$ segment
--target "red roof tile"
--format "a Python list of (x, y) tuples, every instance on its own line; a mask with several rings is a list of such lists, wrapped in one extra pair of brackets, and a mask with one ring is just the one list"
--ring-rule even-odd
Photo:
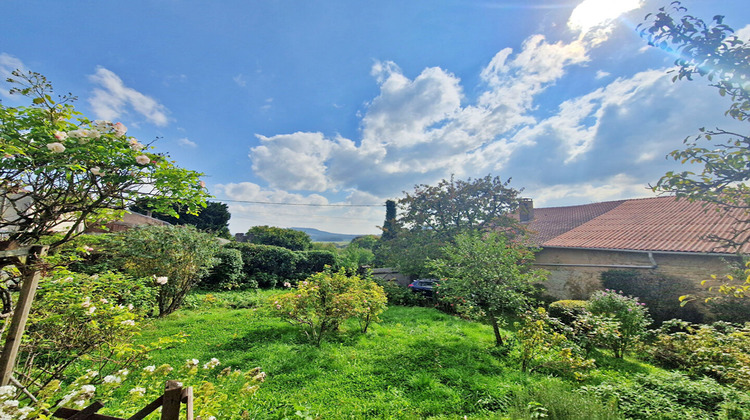
[[(578, 206), (535, 209), (530, 228), (537, 231), (536, 243), (549, 247), (584, 248), (713, 253), (732, 253), (736, 251), (709, 239), (710, 235), (728, 237), (738, 225), (737, 218), (747, 219), (747, 214), (741, 209), (728, 212), (719, 210), (713, 205), (685, 200), (676, 200), (673, 196), (600, 203)], [(745, 254), (750, 253), (750, 243), (746, 243), (740, 251)]]

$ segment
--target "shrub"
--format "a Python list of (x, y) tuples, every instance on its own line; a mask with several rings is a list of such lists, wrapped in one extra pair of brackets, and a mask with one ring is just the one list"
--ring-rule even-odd
[(563, 334), (555, 331), (554, 324), (559, 321), (550, 317), (543, 308), (527, 312), (520, 323), (516, 323), (517, 330), (516, 335), (520, 345), (521, 372), (536, 371), (555, 374), (561, 376), (571, 376), (582, 380), (584, 371), (593, 367), (595, 362), (591, 359), (587, 360), (581, 355), (578, 347)]
[(650, 419), (654, 418), (667, 419), (750, 419), (750, 396), (745, 393), (723, 386), (708, 378), (695, 381), (682, 374), (676, 373), (650, 374), (637, 374), (632, 381), (606, 382), (596, 386), (582, 386), (580, 392), (604, 401), (615, 400), (619, 409), (626, 418), (639, 419)]
[(562, 322), (567, 325), (572, 325), (573, 323), (578, 317), (587, 313), (587, 302), (582, 300), (558, 300), (550, 304), (548, 309), (549, 311), (549, 316), (559, 319)]
[(638, 298), (628, 297), (608, 289), (594, 292), (588, 302), (587, 308), (594, 316), (603, 316), (605, 321), (608, 318), (616, 322), (617, 329), (612, 333), (600, 337), (602, 344), (612, 349), (616, 358), (621, 358), (631, 345), (645, 333), (645, 328), (650, 322), (645, 304), (638, 302)]
[(695, 286), (691, 281), (683, 278), (667, 276), (659, 273), (628, 270), (609, 270), (601, 274), (601, 278), (603, 287), (614, 290), (618, 290), (625, 295), (637, 297), (649, 308), (649, 313), (657, 326), (668, 319), (677, 318), (691, 322), (699, 322), (703, 321), (703, 315), (691, 301), (684, 306), (680, 305), (679, 296), (694, 292)]
[(57, 270), (40, 280), (38, 292), (33, 303), (20, 353), (19, 373), (16, 377), (33, 390), (37, 391), (54, 380), (63, 379), (70, 365), (83, 357), (103, 367), (119, 364), (112, 359), (114, 354), (122, 355), (122, 361), (132, 357), (137, 359), (141, 353), (129, 345), (130, 338), (138, 331), (138, 308), (151, 307), (154, 300), (153, 289), (140, 280), (114, 273), (105, 273), (93, 276), (62, 270)]
[(360, 246), (356, 243), (350, 243), (339, 255), (339, 260), (341, 265), (351, 272), (356, 272), (362, 267), (371, 265), (374, 261), (374, 255), (371, 250)]
[(247, 233), (250, 237), (250, 242), (254, 244), (277, 246), (289, 249), (289, 250), (298, 251), (309, 250), (312, 246), (312, 241), (310, 237), (307, 233), (293, 229), (264, 226), (256, 226), (249, 229)]
[(295, 273), (294, 277), (299, 280), (303, 280), (316, 273), (325, 271), (326, 266), (337, 268), (337, 258), (334, 252), (323, 250), (314, 250), (312, 251), (302, 251), (296, 252), (295, 267)]
[(234, 248), (239, 249), (242, 255), (244, 279), (245, 282), (255, 283), (259, 286), (264, 288), (273, 287), (280, 283), (293, 279), (295, 271), (295, 253), (288, 249), (276, 246), (240, 243), (230, 245)]
[(193, 405), (196, 418), (237, 420), (251, 417), (250, 397), (258, 390), (267, 375), (258, 368), (244, 371), (227, 368), (220, 370), (220, 361), (215, 358), (202, 364), (196, 359), (188, 359), (184, 365), (176, 369), (167, 364), (159, 366), (148, 366), (132, 371), (123, 369), (106, 376), (97, 371), (90, 370), (69, 384), (53, 381), (38, 395), (39, 401), (27, 404), (14, 399), (18, 391), (14, 386), (0, 387), (0, 417), (20, 419), (49, 418), (44, 414), (45, 410), (54, 411), (60, 407), (82, 408), (95, 401), (104, 402), (104, 408), (98, 413), (121, 418), (130, 416), (153, 401), (164, 393), (164, 385), (167, 380), (178, 378), (183, 387), (194, 387)]
[(217, 252), (216, 257), (219, 261), (212, 269), (210, 273), (201, 283), (201, 288), (230, 290), (240, 288), (247, 288), (253, 284), (242, 280), (244, 279), (242, 254), (238, 249), (223, 247)]
[(270, 305), (272, 312), (293, 324), (301, 325), (305, 334), (312, 343), (319, 345), (324, 335), (338, 330), (340, 324), (347, 319), (356, 316), (364, 323), (363, 332), (376, 316), (385, 309), (386, 298), (382, 289), (367, 279), (363, 279), (358, 276), (346, 276), (344, 269), (333, 273), (330, 269), (324, 272), (318, 273), (298, 284), (295, 290), (272, 298)]
[(646, 349), (648, 354), (654, 362), (667, 368), (678, 368), (692, 375), (707, 375), (720, 382), (730, 384), (741, 389), (750, 390), (750, 323), (743, 326), (722, 322), (718, 322), (711, 325), (699, 325), (682, 323), (678, 325), (668, 321), (657, 332), (656, 338)]
[(514, 392), (509, 402), (509, 408), (502, 418), (517, 419), (537, 419), (542, 418), (576, 420), (617, 420), (622, 419), (614, 404), (606, 403), (589, 395), (584, 395), (577, 391), (567, 384), (555, 379), (548, 379), (541, 382), (528, 386), (519, 387), (518, 391)]
[(117, 253), (125, 270), (137, 277), (153, 276), (155, 285), (159, 290), (157, 300), (160, 316), (167, 315), (179, 308), (188, 292), (204, 278), (218, 261), (215, 257), (220, 247), (214, 236), (200, 232), (193, 227), (189, 226), (149, 226), (128, 230), (118, 235)]

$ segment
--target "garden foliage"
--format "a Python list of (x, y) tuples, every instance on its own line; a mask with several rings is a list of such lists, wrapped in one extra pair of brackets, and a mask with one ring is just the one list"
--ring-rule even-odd
[(668, 276), (657, 273), (629, 270), (608, 270), (601, 274), (602, 286), (608, 289), (619, 290), (625, 295), (638, 297), (641, 302), (645, 303), (655, 324), (659, 325), (666, 320), (676, 318), (691, 322), (702, 322), (703, 315), (695, 306), (693, 302), (681, 306), (679, 299), (682, 295), (693, 292), (695, 288), (694, 284), (687, 279)]
[(78, 360), (86, 359), (103, 371), (117, 370), (126, 365), (142, 359), (147, 349), (133, 346), (130, 341), (139, 329), (138, 325), (144, 310), (151, 307), (155, 299), (155, 289), (141, 279), (110, 272), (92, 276), (60, 269), (54, 271), (40, 280), (39, 288), (30, 313), (25, 336), (21, 346), (18, 378), (33, 391), (38, 391), (52, 381), (66, 378), (67, 372)]
[(201, 281), (200, 287), (206, 289), (214, 289), (229, 290), (247, 287), (247, 282), (244, 282), (243, 264), (242, 255), (238, 249), (226, 247), (221, 247), (216, 255), (218, 262), (211, 270), (209, 275)]
[(443, 248), (443, 256), (428, 263), (434, 273), (440, 280), (437, 292), (441, 300), (455, 307), (475, 310), (493, 326), (497, 346), (501, 346), (503, 342), (499, 327), (503, 315), (521, 313), (529, 307), (531, 295), (535, 290), (532, 284), (546, 279), (545, 271), (531, 270), (531, 263), (534, 258), (533, 251), (521, 244), (512, 242), (503, 235), (495, 233), (481, 234), (458, 234), (454, 243)]
[[(8, 81), (14, 84), (11, 94), (19, 94), (29, 98), (30, 106), (12, 107), (0, 106), (0, 193), (14, 212), (6, 212), (0, 222), (0, 230), (10, 231), (8, 243), (30, 244), (37, 241), (55, 227), (62, 228), (65, 232), (54, 245), (62, 243), (81, 233), (82, 227), (116, 217), (119, 210), (123, 210), (138, 197), (148, 196), (156, 209), (168, 214), (175, 214), (171, 204), (178, 202), (189, 212), (196, 212), (204, 204), (208, 195), (198, 173), (177, 167), (163, 155), (152, 152), (150, 147), (127, 135), (127, 129), (123, 124), (104, 121), (92, 121), (82, 116), (71, 104), (75, 97), (63, 96), (56, 102), (52, 97), (52, 86), (41, 74), (30, 72), (26, 73), (16, 70)], [(69, 221), (67, 227), (61, 225), (61, 221)]]
[(157, 302), (160, 316), (167, 315), (179, 308), (188, 292), (209, 274), (209, 270), (219, 261), (215, 257), (220, 248), (215, 236), (199, 231), (191, 226), (149, 226), (132, 229), (119, 234), (116, 253), (121, 265), (126, 272), (136, 277), (152, 277), (154, 283), (158, 288)]
[(354, 275), (349, 277), (344, 270), (334, 271), (329, 269), (324, 272), (318, 273), (301, 282), (291, 291), (272, 299), (270, 305), (274, 314), (294, 324), (302, 326), (305, 334), (312, 343), (319, 345), (324, 336), (338, 330), (340, 325), (349, 318), (356, 317), (360, 322), (362, 331), (366, 332), (371, 322), (376, 320), (378, 315), (385, 310), (387, 300), (383, 289), (371, 280)]
[(535, 371), (563, 376), (571, 376), (578, 380), (584, 378), (585, 371), (594, 367), (594, 360), (585, 358), (582, 350), (564, 334), (558, 331), (565, 329), (558, 320), (549, 316), (544, 308), (538, 308), (534, 311), (529, 311), (522, 316), (522, 321), (516, 324), (516, 337), (520, 345), (521, 372), (528, 372)]
[(710, 377), (719, 382), (731, 385), (739, 389), (750, 390), (750, 323), (742, 325), (719, 322), (709, 325), (692, 324), (675, 320), (663, 324), (661, 328), (655, 331), (656, 337), (646, 348), (646, 352), (654, 362), (666, 368), (682, 370), (693, 376), (704, 375)]
[(37, 396), (40, 401), (27, 403), (18, 399), (20, 392), (13, 384), (0, 388), (0, 418), (19, 419), (46, 419), (45, 410), (53, 412), (60, 407), (81, 409), (96, 401), (104, 402), (104, 407), (97, 414), (128, 418), (163, 394), (166, 381), (178, 377), (184, 387), (193, 387), (194, 402), (194, 413), (197, 419), (247, 419), (256, 414), (250, 404), (250, 398), (264, 381), (267, 375), (258, 368), (243, 371), (229, 367), (220, 370), (221, 361), (214, 358), (202, 364), (196, 359), (189, 359), (177, 369), (167, 364), (157, 366), (151, 365), (136, 369), (123, 369), (107, 374), (97, 370), (89, 370), (71, 383), (52, 380)]
[(594, 322), (600, 321), (605, 325), (609, 322), (615, 329), (608, 328), (600, 333), (597, 338), (600, 343), (612, 350), (616, 358), (622, 358), (627, 350), (642, 337), (651, 321), (644, 303), (639, 302), (637, 298), (623, 295), (614, 290), (605, 289), (604, 291), (595, 291), (588, 301), (587, 308), (593, 316), (598, 317)]

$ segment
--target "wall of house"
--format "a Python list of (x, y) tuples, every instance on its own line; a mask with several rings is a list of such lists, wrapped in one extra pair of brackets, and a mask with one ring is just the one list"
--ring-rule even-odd
[[(627, 266), (648, 267), (652, 265), (646, 252), (626, 252), (547, 248), (537, 253), (535, 265), (551, 272), (545, 285), (549, 294), (559, 299), (587, 299), (592, 292), (601, 288), (600, 274), (611, 269), (624, 269), (650, 271), (670, 276), (688, 279), (698, 285), (704, 280), (710, 280), (710, 275), (724, 276), (730, 269), (726, 260), (716, 256), (698, 255), (651, 253), (658, 268), (621, 268), (613, 266)], [(601, 265), (602, 267), (555, 266), (546, 264), (572, 264)]]

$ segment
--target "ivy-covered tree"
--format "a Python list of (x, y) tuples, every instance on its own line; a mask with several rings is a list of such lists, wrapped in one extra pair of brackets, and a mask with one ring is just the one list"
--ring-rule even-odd
[(4, 232), (4, 239), (0, 244), (0, 250), (32, 244), (55, 229), (64, 233), (52, 246), (66, 242), (83, 231), (85, 225), (114, 219), (119, 211), (124, 210), (139, 197), (149, 197), (155, 210), (165, 214), (177, 215), (172, 204), (179, 203), (187, 213), (195, 213), (203, 206), (208, 195), (198, 173), (178, 167), (164, 155), (151, 152), (152, 147), (126, 135), (128, 129), (121, 123), (89, 120), (76, 111), (71, 103), (77, 99), (69, 94), (54, 101), (52, 85), (39, 73), (14, 71), (8, 81), (14, 86), (9, 92), (30, 98), (30, 106), (8, 107), (0, 104), (0, 201), (2, 208), (0, 231)]
[[(669, 51), (679, 57), (675, 62), (673, 81), (705, 78), (718, 94), (731, 100), (726, 113), (727, 117), (736, 121), (747, 122), (750, 115), (750, 43), (739, 39), (732, 28), (723, 23), (724, 17), (720, 15), (714, 16), (710, 22), (687, 14), (687, 9), (678, 2), (673, 2), (671, 6), (660, 8), (657, 13), (647, 15), (644, 22), (639, 27), (641, 36), (647, 39), (650, 44)], [(671, 151), (670, 155), (675, 161), (700, 165), (703, 169), (697, 173), (688, 170), (667, 173), (652, 187), (656, 191), (674, 194), (680, 198), (716, 204), (720, 210), (734, 215), (736, 222), (733, 230), (711, 237), (734, 251), (740, 251), (742, 246), (750, 241), (750, 189), (747, 183), (750, 178), (750, 137), (746, 124), (742, 130), (713, 129), (701, 128), (698, 135), (684, 140), (685, 149)]]

